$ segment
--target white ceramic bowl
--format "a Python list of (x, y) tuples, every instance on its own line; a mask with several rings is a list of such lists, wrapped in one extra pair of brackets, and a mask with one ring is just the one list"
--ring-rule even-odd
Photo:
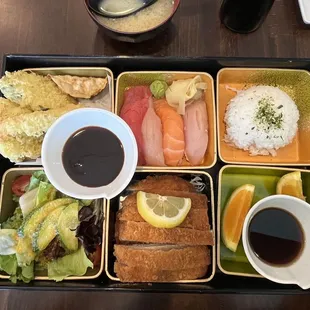
[[(301, 199), (285, 195), (274, 195), (265, 198), (259, 201), (251, 208), (246, 217), (243, 228), (242, 237), (243, 245), (247, 258), (255, 270), (263, 276), (268, 279), (275, 282), (285, 284), (296, 284), (305, 289), (310, 289), (310, 275), (308, 271), (310, 268), (310, 244), (308, 240), (310, 239), (310, 205)], [(258, 212), (271, 207), (275, 207), (286, 211), (292, 214), (300, 223), (304, 232), (304, 247), (298, 258), (289, 265), (281, 266), (276, 266), (270, 265), (259, 259), (252, 249), (249, 243), (248, 234), (249, 225), (253, 217), (258, 213)]]
[[(118, 116), (102, 109), (86, 108), (72, 111), (59, 118), (49, 129), (45, 136), (42, 147), (42, 164), (49, 180), (57, 190), (69, 196), (80, 199), (94, 199), (103, 198), (110, 199), (116, 196), (124, 190), (131, 180), (136, 169), (138, 154), (136, 140), (129, 126)], [(122, 170), (113, 182), (106, 186), (98, 187), (86, 187), (78, 184), (71, 179), (67, 174), (64, 168), (62, 160), (62, 153), (64, 145), (71, 135), (80, 129), (91, 126), (95, 126), (107, 129), (114, 133), (122, 143), (124, 151), (124, 162)]]

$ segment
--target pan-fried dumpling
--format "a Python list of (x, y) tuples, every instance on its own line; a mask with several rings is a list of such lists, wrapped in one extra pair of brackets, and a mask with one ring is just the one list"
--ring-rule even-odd
[(77, 76), (65, 75), (50, 75), (51, 78), (62, 91), (66, 93), (75, 98), (81, 98), (88, 99), (98, 94), (106, 87), (107, 83), (107, 78), (82, 77)]

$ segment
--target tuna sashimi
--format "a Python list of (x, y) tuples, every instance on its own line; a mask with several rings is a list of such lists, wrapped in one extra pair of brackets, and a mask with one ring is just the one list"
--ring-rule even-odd
[(148, 86), (136, 86), (125, 90), (124, 97), (124, 103), (120, 112), (120, 116), (130, 127), (136, 139), (138, 148), (138, 165), (146, 164), (143, 153), (142, 123), (145, 115), (147, 111), (149, 104), (149, 98), (151, 98), (151, 93)]
[(167, 100), (159, 100), (155, 102), (155, 108), (156, 114), (160, 117), (162, 125), (163, 131), (163, 149), (165, 161), (166, 165), (172, 166), (176, 166), (180, 164), (182, 160), (184, 153), (185, 142), (184, 141), (183, 120), (181, 116), (177, 113), (175, 109), (168, 105)]
[(142, 123), (143, 151), (146, 162), (147, 165), (156, 166), (165, 166), (164, 156), (163, 152), (162, 131), (162, 125), (160, 119), (155, 112), (153, 106), (153, 101), (151, 97), (149, 100), (149, 107), (145, 115), (144, 119)]
[(184, 121), (185, 143), (185, 154), (191, 165), (198, 165), (202, 163), (208, 144), (208, 119), (205, 101), (199, 100), (187, 106), (185, 110)]

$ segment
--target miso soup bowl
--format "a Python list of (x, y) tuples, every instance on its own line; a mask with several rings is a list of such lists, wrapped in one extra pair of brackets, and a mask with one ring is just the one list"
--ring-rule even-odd
[(86, 10), (88, 14), (91, 18), (97, 25), (100, 31), (101, 31), (107, 35), (111, 38), (115, 40), (126, 42), (134, 43), (138, 43), (152, 39), (161, 33), (168, 27), (180, 4), (181, 0), (174, 0), (173, 2), (174, 6), (172, 11), (170, 15), (166, 20), (164, 20), (159, 24), (152, 28), (148, 29), (144, 31), (134, 32), (128, 32), (118, 31), (107, 26), (106, 26), (102, 20), (102, 16), (90, 9), (89, 4), (89, 0), (84, 0), (84, 5)]
[[(110, 199), (116, 196), (125, 189), (131, 180), (136, 169), (138, 154), (136, 140), (129, 126), (118, 116), (102, 109), (88, 108), (84, 108), (73, 111), (66, 114), (59, 118), (48, 130), (44, 138), (42, 148), (42, 163), (46, 174), (49, 180), (57, 190), (71, 197), (79, 199), (96, 199), (103, 198)], [(122, 168), (116, 179), (106, 186), (96, 187), (88, 187), (80, 185), (71, 179), (65, 170), (62, 159), (62, 154), (64, 146), (67, 141), (74, 133), (83, 128), (90, 127), (100, 127), (109, 130), (117, 136), (123, 146), (124, 154), (124, 163)]]
[[(243, 226), (242, 239), (244, 250), (249, 261), (255, 270), (264, 277), (272, 281), (283, 284), (296, 284), (303, 289), (310, 289), (310, 275), (308, 271), (310, 268), (310, 224), (310, 205), (306, 202), (300, 199), (291, 196), (283, 195), (272, 195), (257, 202), (250, 210), (247, 215)], [(294, 216), (300, 224), (304, 234), (304, 245), (298, 257), (289, 264), (285, 265), (272, 265), (265, 262), (258, 257), (254, 252), (249, 241), (249, 226), (251, 221), (256, 214), (261, 211), (272, 207), (283, 210)]]

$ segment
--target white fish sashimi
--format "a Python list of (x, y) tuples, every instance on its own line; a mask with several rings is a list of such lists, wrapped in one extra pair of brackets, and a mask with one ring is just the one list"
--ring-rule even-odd
[(154, 166), (165, 166), (164, 156), (163, 152), (162, 131), (162, 125), (160, 119), (155, 112), (153, 106), (153, 101), (154, 100), (150, 99), (149, 106), (142, 123), (142, 131), (143, 143), (144, 155), (147, 165)]
[(202, 163), (206, 151), (208, 146), (208, 118), (205, 101), (200, 100), (194, 102), (186, 107), (184, 118), (185, 145), (185, 154), (191, 165), (198, 165)]

